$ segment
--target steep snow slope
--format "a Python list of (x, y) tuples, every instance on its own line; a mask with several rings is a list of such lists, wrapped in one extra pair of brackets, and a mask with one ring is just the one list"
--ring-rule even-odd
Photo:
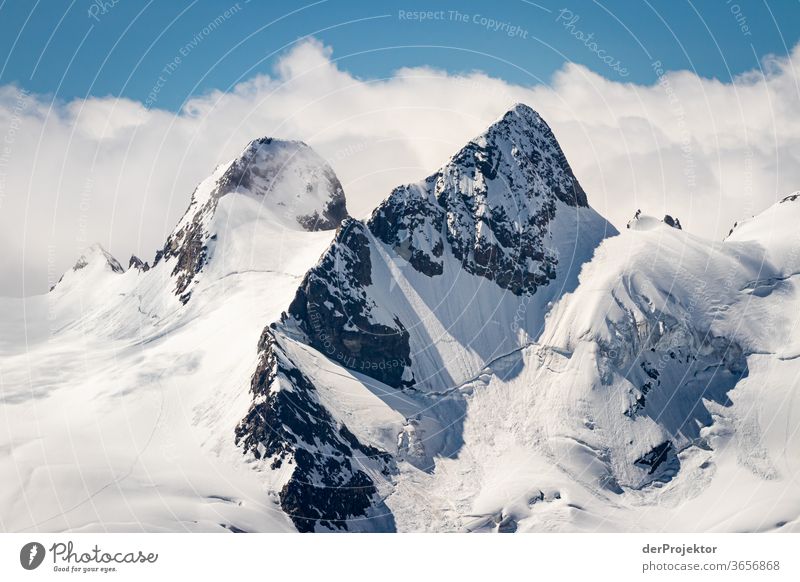
[(257, 360), (257, 342), (265, 321), (274, 320), (289, 302), (303, 274), (330, 242), (334, 228), (346, 213), (341, 188), (329, 167), (302, 143), (259, 140), (249, 145), (240, 158), (219, 167), (195, 192), (190, 206), (150, 269), (142, 262), (127, 271), (100, 246), (93, 246), (47, 295), (23, 300), (0, 300), (3, 325), (0, 331), (0, 393), (3, 422), (0, 429), (0, 471), (6, 477), (0, 486), (0, 529), (7, 531), (109, 530), (293, 531), (294, 527), (265, 492), (263, 480), (247, 468), (232, 441), (232, 430), (250, 403), (245, 387)]
[[(800, 219), (800, 204), (767, 211), (749, 224), (748, 242), (712, 243), (645, 218), (649, 228), (632, 230), (605, 241), (581, 275), (581, 285), (554, 308), (540, 340), (511, 359), (493, 364), (483, 380), (462, 388), (468, 395), (463, 446), (456, 459), (443, 459), (431, 476), (408, 471), (412, 486), (402, 482), (388, 502), (401, 528), (491, 528), (529, 530), (757, 531), (800, 528), (800, 465), (800, 410), (797, 406), (798, 372), (797, 281), (781, 275), (789, 265), (772, 261), (800, 248), (794, 231), (776, 232), (776, 211), (787, 226)], [(445, 499), (460, 500), (443, 518), (431, 510)], [(419, 511), (418, 487), (430, 492), (428, 511)]]
[(764, 248), (766, 257), (776, 269), (780, 270), (781, 276), (788, 277), (800, 272), (800, 250), (797, 243), (797, 208), (800, 204), (800, 192), (794, 192), (769, 208), (756, 217), (742, 221), (731, 232), (726, 240), (730, 242), (751, 242)]

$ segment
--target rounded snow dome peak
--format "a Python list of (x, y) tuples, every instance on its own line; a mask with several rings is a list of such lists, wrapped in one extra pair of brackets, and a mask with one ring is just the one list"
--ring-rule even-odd
[(214, 194), (217, 199), (232, 193), (247, 195), (260, 201), (262, 205), (288, 226), (299, 226), (306, 230), (324, 230), (336, 228), (347, 215), (346, 201), (343, 189), (335, 173), (328, 163), (304, 142), (263, 137), (250, 142), (240, 156), (231, 163), (219, 179)]

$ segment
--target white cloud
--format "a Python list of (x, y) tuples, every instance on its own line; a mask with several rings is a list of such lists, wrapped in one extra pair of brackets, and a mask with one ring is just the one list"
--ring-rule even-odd
[(427, 68), (404, 68), (385, 80), (358, 79), (340, 68), (331, 49), (309, 40), (282, 57), (272, 76), (260, 75), (236, 86), (230, 93), (216, 92), (190, 99), (178, 115), (126, 99), (94, 98), (64, 103), (44, 96), (22, 95), (16, 87), (0, 87), (0, 188), (1, 295), (42, 293), (73, 262), (83, 247), (98, 240), (124, 263), (131, 252), (150, 259), (187, 205), (193, 187), (219, 163), (231, 158), (252, 138), (265, 135), (305, 140), (330, 161), (344, 183), (351, 213), (365, 216), (395, 185), (425, 177), (515, 102), (529, 103), (551, 124), (593, 206), (620, 227), (638, 207), (651, 214), (670, 213), (679, 216), (686, 229), (720, 239), (735, 220), (757, 213), (783, 195), (800, 187), (800, 90), (798, 84), (799, 46), (788, 59), (768, 58), (762, 68), (726, 84), (685, 72), (667, 73), (659, 84), (646, 86), (611, 81), (576, 65), (567, 65), (554, 76), (550, 86), (522, 87), (479, 73), (455, 75)]

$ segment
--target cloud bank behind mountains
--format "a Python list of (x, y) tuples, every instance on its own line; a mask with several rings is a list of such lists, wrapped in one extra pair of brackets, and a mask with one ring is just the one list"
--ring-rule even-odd
[(0, 295), (28, 295), (44, 292), (91, 242), (100, 242), (125, 264), (131, 252), (150, 260), (187, 205), (193, 188), (219, 164), (234, 157), (252, 139), (263, 136), (305, 140), (332, 164), (343, 183), (352, 215), (363, 217), (397, 185), (422, 179), (517, 101), (535, 108), (551, 125), (593, 206), (620, 228), (639, 207), (648, 215), (677, 214), (686, 230), (712, 238), (722, 238), (734, 222), (757, 213), (800, 186), (800, 89), (797, 72), (800, 61), (800, 44), (788, 58), (766, 58), (757, 69), (725, 83), (685, 71), (664, 73), (654, 85), (644, 86), (604, 78), (579, 65), (567, 64), (545, 84), (532, 78), (530, 86), (515, 85), (479, 72), (455, 74), (423, 67), (401, 69), (385, 79), (359, 79), (346, 71), (346, 60), (337, 60), (331, 49), (312, 39), (301, 42), (279, 60), (272, 75), (258, 75), (229, 89), (189, 98), (179, 113), (159, 109), (155, 91), (147, 103), (105, 96), (64, 102), (51, 96), (28, 94), (13, 86), (0, 87), (0, 270)]

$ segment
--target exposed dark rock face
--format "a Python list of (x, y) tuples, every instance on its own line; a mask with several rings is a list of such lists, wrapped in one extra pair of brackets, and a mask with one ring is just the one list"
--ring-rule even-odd
[(169, 237), (164, 247), (156, 256), (154, 263), (158, 264), (161, 259), (168, 260), (176, 258), (172, 273), (176, 280), (174, 293), (180, 296), (183, 303), (187, 302), (190, 296), (186, 291), (195, 278), (202, 270), (208, 258), (208, 250), (207, 242), (210, 237), (207, 231), (207, 220), (202, 220), (214, 209), (207, 209), (206, 211), (197, 215), (175, 233)]
[(633, 465), (646, 470), (649, 476), (655, 481), (664, 483), (669, 481), (677, 474), (680, 469), (680, 460), (674, 445), (671, 441), (666, 441), (658, 445), (636, 460)]
[(135, 255), (131, 255), (129, 262), (129, 269), (134, 268), (140, 271), (145, 272), (150, 269), (150, 265), (146, 262), (144, 262)]
[(663, 222), (669, 226), (677, 229), (682, 230), (682, 226), (678, 218), (674, 218), (670, 215), (664, 215)]
[(445, 239), (443, 235), (446, 216), (445, 211), (431, 193), (434, 180), (432, 176), (426, 180), (424, 189), (417, 186), (402, 186), (395, 189), (384, 203), (375, 210), (368, 224), (371, 231), (376, 237), (389, 246), (401, 257), (407, 261), (418, 271), (431, 277), (443, 274), (443, 255)]
[(550, 225), (555, 216), (557, 200), (574, 207), (588, 206), (585, 193), (578, 182), (550, 128), (538, 114), (526, 106), (518, 105), (482, 135), (459, 151), (448, 164), (421, 184), (397, 188), (373, 214), (368, 225), (373, 234), (419, 271), (431, 276), (442, 274), (442, 256), (446, 243), (467, 272), (487, 278), (517, 295), (530, 294), (556, 277), (557, 257), (548, 249), (547, 240)]
[(375, 448), (361, 444), (345, 425), (336, 422), (320, 403), (313, 385), (307, 377), (287, 359), (272, 330), (267, 328), (259, 341), (260, 361), (250, 383), (254, 401), (247, 415), (236, 428), (236, 443), (257, 459), (268, 460), (273, 469), (287, 462), (294, 465), (293, 474), (280, 493), (281, 506), (301, 533), (320, 529), (348, 530), (348, 520), (372, 518), (382, 521), (382, 527), (391, 527), (390, 513), (381, 502), (373, 477), (367, 473), (388, 475), (394, 468), (391, 456)]
[(376, 322), (375, 313), (381, 308), (367, 295), (366, 288), (372, 284), (370, 240), (366, 227), (359, 221), (349, 219), (344, 222), (331, 246), (317, 265), (307, 273), (284, 319), (291, 318), (305, 334), (310, 345), (330, 358), (339, 361), (346, 367), (360, 371), (394, 387), (402, 387), (412, 383), (410, 378), (404, 379), (404, 371), (410, 364), (409, 335), (402, 323), (395, 317), (391, 326)]
[(536, 197), (553, 195), (569, 206), (588, 207), (587, 196), (572, 171), (561, 148), (548, 124), (530, 107), (518, 104), (499, 121), (489, 128), (485, 134), (469, 144), (454, 156), (452, 163), (445, 167), (444, 175), (448, 174), (448, 169), (467, 168), (489, 180), (499, 178), (506, 183), (506, 189), (511, 192)]

